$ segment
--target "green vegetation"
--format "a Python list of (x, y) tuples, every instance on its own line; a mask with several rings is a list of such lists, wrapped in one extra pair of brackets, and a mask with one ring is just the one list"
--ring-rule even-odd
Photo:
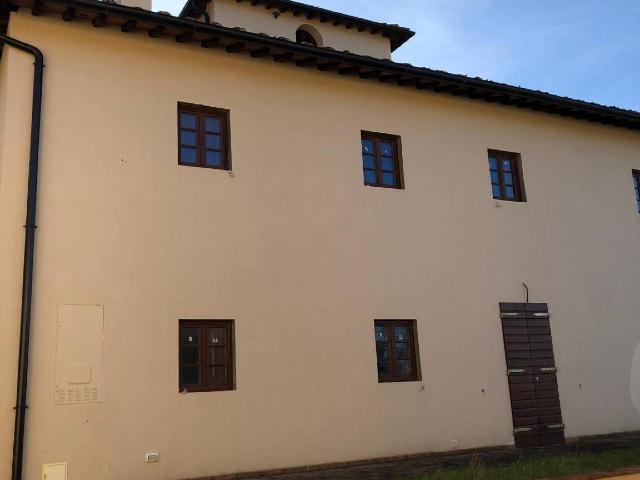
[(524, 458), (512, 464), (497, 466), (486, 465), (479, 457), (472, 459), (469, 466), (463, 469), (441, 470), (412, 478), (411, 480), (532, 480), (566, 476), (570, 475), (612, 471), (621, 468), (640, 466), (640, 448), (632, 448), (628, 449), (611, 450), (599, 453), (571, 454), (549, 457), (534, 457)]

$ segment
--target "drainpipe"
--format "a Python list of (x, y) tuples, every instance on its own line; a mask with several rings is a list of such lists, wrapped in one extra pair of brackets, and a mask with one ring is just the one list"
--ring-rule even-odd
[(25, 241), (24, 252), (19, 354), (17, 384), (15, 423), (13, 443), (12, 480), (22, 480), (25, 422), (27, 403), (29, 349), (31, 318), (31, 309), (33, 285), (33, 267), (35, 232), (39, 148), (44, 60), (42, 52), (35, 47), (10, 37), (0, 34), (0, 43), (21, 50), (34, 56), (34, 70), (30, 148), (28, 175), (27, 206), (25, 228)]

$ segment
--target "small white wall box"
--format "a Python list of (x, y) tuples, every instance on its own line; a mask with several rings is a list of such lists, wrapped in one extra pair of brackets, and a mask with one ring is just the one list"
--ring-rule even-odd
[(103, 320), (104, 316), (103, 307), (99, 305), (59, 305), (56, 344), (55, 399), (55, 405), (65, 405), (98, 403), (102, 402), (103, 327)]
[(55, 463), (53, 464), (44, 464), (42, 472), (42, 480), (67, 480), (67, 463)]
[(157, 453), (146, 453), (145, 456), (145, 461), (148, 463), (159, 462), (159, 453), (155, 452)]

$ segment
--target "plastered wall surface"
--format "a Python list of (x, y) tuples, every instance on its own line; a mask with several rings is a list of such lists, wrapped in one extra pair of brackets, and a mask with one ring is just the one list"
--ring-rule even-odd
[[(11, 17), (10, 34), (44, 49), (46, 64), (25, 479), (39, 479), (43, 464), (68, 462), (68, 480), (141, 478), (164, 480), (452, 449), (513, 443), (498, 301), (523, 301), (521, 282), (529, 284), (532, 301), (549, 302), (563, 413), (568, 437), (640, 429), (633, 357), (639, 341), (640, 217), (635, 208), (631, 170), (640, 166), (640, 135), (636, 132), (290, 67), (131, 33), (21, 12)], [(0, 96), (5, 88), (0, 200), (0, 479), (9, 477), (18, 330), (32, 61), (28, 56), (6, 50), (0, 69)], [(103, 305), (104, 325), (101, 404), (55, 405), (56, 316), (60, 305)], [(183, 395), (178, 392), (178, 319), (235, 319), (237, 390)], [(176, 103), (180, 101), (231, 109), (233, 176), (223, 171), (177, 166)], [(372, 323), (377, 318), (416, 318), (423, 382), (378, 385)], [(377, 189), (363, 186), (360, 130), (402, 135), (405, 190)], [(521, 152), (528, 203), (516, 204), (491, 200), (486, 148)], [(145, 464), (146, 452), (160, 452), (160, 463)]]

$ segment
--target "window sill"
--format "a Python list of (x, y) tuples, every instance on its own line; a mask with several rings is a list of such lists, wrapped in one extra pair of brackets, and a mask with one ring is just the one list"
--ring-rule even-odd
[(400, 187), (396, 186), (392, 186), (374, 185), (364, 184), (365, 189), (366, 188), (378, 189), (391, 190), (397, 190), (402, 191), (406, 189), (402, 186)]
[(181, 395), (187, 395), (197, 393), (212, 393), (227, 392), (231, 392), (236, 391), (236, 388), (228, 388), (209, 388), (203, 389), (205, 388), (193, 389), (184, 389), (177, 392)]
[(391, 384), (412, 383), (418, 383), (422, 382), (422, 379), (411, 379), (409, 380), (378, 380), (378, 384), (383, 384), (381, 385), (387, 384)]

